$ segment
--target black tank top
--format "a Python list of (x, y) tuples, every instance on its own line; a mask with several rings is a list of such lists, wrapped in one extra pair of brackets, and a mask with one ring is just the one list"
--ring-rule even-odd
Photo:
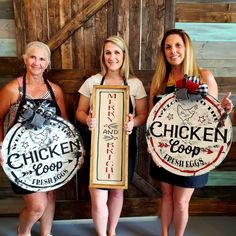
[(47, 79), (44, 79), (44, 81), (47, 87), (51, 97), (51, 101), (50, 99), (35, 99), (27, 98), (26, 95), (26, 75), (24, 75), (23, 80), (23, 87), (21, 100), (19, 106), (17, 110), (16, 116), (13, 125), (18, 122), (20, 118), (25, 106), (29, 106), (34, 109), (41, 111), (46, 108), (46, 112), (51, 114), (60, 116), (61, 114), (60, 108), (59, 107), (56, 101), (55, 95)]

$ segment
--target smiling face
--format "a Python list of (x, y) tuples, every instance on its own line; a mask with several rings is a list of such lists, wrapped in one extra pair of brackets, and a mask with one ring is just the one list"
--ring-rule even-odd
[(119, 71), (122, 66), (124, 58), (124, 54), (122, 50), (117, 46), (114, 44), (110, 42), (107, 42), (104, 47), (104, 60), (105, 64), (107, 67), (108, 71), (113, 71), (111, 72), (118, 71)]
[(42, 75), (46, 68), (48, 67), (49, 63), (47, 53), (42, 49), (38, 47), (30, 47), (24, 57), (24, 62), (26, 66), (27, 72), (33, 75), (33, 76), (37, 76)]
[(171, 34), (166, 38), (164, 46), (164, 50), (166, 58), (166, 59), (170, 64), (172, 66), (178, 66), (182, 64), (184, 60), (185, 56), (185, 45), (183, 39), (177, 34)]

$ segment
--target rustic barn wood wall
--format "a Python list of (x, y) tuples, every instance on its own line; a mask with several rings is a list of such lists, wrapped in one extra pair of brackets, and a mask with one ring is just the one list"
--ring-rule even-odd
[[(21, 74), (23, 66), (21, 56), (27, 43), (34, 40), (39, 40), (47, 43), (52, 51), (52, 57), (51, 70), (47, 75), (49, 79), (59, 84), (65, 93), (68, 111), (71, 122), (77, 124), (74, 113), (77, 105), (78, 97), (77, 90), (85, 79), (99, 70), (99, 56), (102, 43), (107, 36), (114, 34), (122, 35), (129, 46), (132, 63), (138, 77), (142, 79), (148, 93), (150, 82), (156, 63), (156, 57), (160, 41), (166, 29), (174, 27), (174, 23), (193, 22), (213, 22), (221, 18), (223, 23), (232, 23), (236, 13), (236, 1), (211, 1), (145, 0), (95, 0), (39, 0), (35, 1), (27, 0), (0, 0), (0, 6), (9, 6), (0, 9), (0, 25), (2, 19), (8, 19), (15, 28), (14, 43), (8, 41), (12, 36), (8, 36), (3, 40), (5, 44), (4, 48), (11, 48), (12, 54), (5, 55), (0, 57), (0, 87), (13, 78)], [(122, 216), (153, 215), (159, 212), (160, 191), (159, 184), (149, 176), (149, 162), (144, 135), (144, 126), (138, 130), (138, 142), (139, 146), (136, 170), (133, 183), (125, 193), (125, 201)], [(57, 191), (57, 197), (56, 218), (90, 218), (90, 202), (87, 187), (83, 182), (86, 173), (81, 169), (75, 178)], [(223, 214), (232, 215), (236, 214), (235, 186), (219, 186), (211, 185), (195, 192), (190, 208), (191, 214)], [(4, 173), (0, 171), (0, 214), (17, 214), (22, 204), (21, 198), (16, 196), (12, 193)], [(224, 170), (235, 170), (235, 161), (236, 153), (233, 148), (229, 154), (231, 159), (224, 164)], [(219, 77), (220, 90), (225, 92), (230, 77)], [(221, 58), (217, 58), (219, 64)], [(221, 201), (221, 207), (217, 206)], [(14, 200), (15, 206), (11, 205)]]

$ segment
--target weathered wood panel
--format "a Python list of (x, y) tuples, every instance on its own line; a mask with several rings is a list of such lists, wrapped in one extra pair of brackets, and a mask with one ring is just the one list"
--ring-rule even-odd
[[(217, 58), (224, 59), (235, 59), (236, 57), (236, 52), (231, 48), (234, 48), (236, 44), (235, 42), (214, 42), (214, 43), (206, 41), (202, 42), (195, 42), (197, 41), (193, 42), (194, 48), (196, 52), (197, 58), (204, 59), (219, 59)], [(221, 48), (221, 50), (218, 49)]]
[(184, 29), (190, 36), (193, 42), (194, 41), (201, 41), (220, 42), (236, 42), (236, 24), (232, 23), (231, 24), (227, 23), (210, 23), (182, 22), (176, 22), (175, 26), (177, 27), (175, 28), (184, 28)]
[(15, 57), (16, 55), (16, 49), (15, 44), (16, 46), (16, 40), (14, 39), (0, 39), (0, 57)]
[(16, 55), (16, 41), (15, 24), (13, 12), (12, 1), (8, 0), (0, 0), (0, 57), (15, 57)]
[[(48, 17), (50, 29), (49, 33), (50, 35), (54, 35), (58, 32), (60, 28), (59, 19), (59, 7), (58, 0), (50, 0), (48, 4)], [(54, 68), (62, 68), (62, 63), (61, 52), (60, 48), (59, 48), (52, 53), (51, 60), (51, 67)]]
[(84, 23), (88, 21), (90, 17), (91, 17), (110, 0), (99, 0), (101, 1), (93, 2), (89, 2), (91, 3), (80, 12), (77, 13), (71, 21), (62, 28), (54, 35), (53, 35), (48, 43), (52, 51), (53, 51), (67, 40), (74, 32), (76, 30), (81, 27)]
[(0, 19), (0, 38), (2, 39), (6, 38), (5, 39), (11, 38), (9, 39), (14, 39), (16, 38), (15, 33), (15, 20), (13, 19)]
[(207, 185), (208, 186), (236, 186), (236, 171), (213, 171), (209, 173), (209, 179)]
[(14, 19), (14, 14), (12, 4), (12, 0), (0, 0), (0, 19)]
[(107, 5), (107, 31), (108, 35), (116, 35), (118, 31), (118, 21), (119, 21), (118, 17), (113, 17), (114, 15), (118, 16), (118, 8), (119, 8), (118, 4), (120, 0), (118, 1), (109, 1)]
[(202, 59), (198, 58), (198, 62), (200, 67), (210, 69), (215, 76), (218, 77), (224, 78), (224, 76), (226, 81), (227, 79), (227, 77), (235, 77), (236, 73), (236, 66), (235, 68), (236, 59), (223, 59), (225, 60), (219, 59)]
[(130, 23), (129, 25), (130, 10), (130, 6), (129, 2), (131, 1), (116, 1), (117, 6), (119, 6), (118, 11), (118, 32), (122, 32), (122, 36), (126, 42), (128, 46), (129, 44), (129, 32)]
[[(23, 0), (23, 11), (25, 23), (25, 29), (28, 29), (25, 31), (26, 39), (27, 39), (26, 42), (27, 43), (34, 40), (42, 40), (42, 41), (44, 40), (39, 38), (41, 37), (38, 37), (38, 29), (37, 31), (38, 26), (37, 23), (39, 22), (35, 16), (37, 15), (38, 11), (41, 11), (41, 8), (37, 9), (39, 1), (35, 1)], [(42, 19), (39, 15), (39, 20)], [(38, 27), (41, 28), (41, 25)], [(45, 1), (44, 1), (45, 3), (47, 2)]]
[[(53, 49), (52, 58), (52, 68), (58, 69), (62, 68), (66, 69), (77, 68), (89, 69), (91, 67), (99, 68), (99, 63), (100, 47), (105, 37), (114, 34), (118, 34), (124, 37), (124, 38), (133, 51), (131, 58), (135, 69), (154, 69), (156, 61), (156, 53), (158, 49), (158, 45), (157, 41), (160, 40), (164, 32), (162, 25), (166, 21), (166, 28), (169, 28), (171, 23), (174, 19), (174, 0), (168, 1), (163, 0), (159, 1), (126, 1), (122, 0), (116, 1), (113, 0), (94, 3), (94, 1), (80, 1), (76, 0), (62, 1), (58, 5), (58, 0), (46, 1), (42, 0), (32, 2), (28, 0), (13, 0), (15, 13), (16, 25), (16, 37), (24, 40), (17, 40), (17, 54), (19, 58), (22, 54), (23, 48), (27, 42), (34, 40), (48, 41), (49, 46)], [(66, 40), (71, 36), (70, 43)], [(172, 11), (165, 11), (171, 7)], [(91, 15), (95, 12), (98, 12), (93, 16)], [(157, 8), (157, 11), (152, 10)], [(56, 49), (61, 44), (63, 45)], [(133, 11), (138, 9), (140, 11)]]
[(13, 0), (14, 15), (15, 19), (16, 31), (16, 39), (19, 39), (17, 40), (16, 41), (16, 46), (17, 56), (19, 59), (22, 55), (24, 50), (24, 48), (26, 44), (25, 27), (24, 21), (25, 21), (23, 12), (23, 8), (21, 0)]
[[(164, 17), (167, 12), (165, 6), (165, 0), (155, 1), (143, 0), (142, 3), (143, 3), (142, 8), (142, 17), (143, 21), (142, 24), (142, 28), (141, 61), (141, 68), (139, 69), (143, 69), (147, 70), (150, 69), (155, 68), (156, 62), (156, 57), (154, 56), (151, 57), (150, 55), (156, 55), (159, 48), (158, 41), (159, 43), (164, 33), (164, 28), (160, 26), (164, 24)], [(155, 9), (155, 11), (152, 10)]]
[(0, 60), (0, 76), (11, 75), (11, 76), (15, 76), (23, 69), (22, 60), (20, 60), (15, 57), (2, 57)]
[[(84, 54), (85, 50), (84, 51), (85, 45), (85, 41), (83, 32), (84, 30), (84, 26), (82, 26), (76, 31), (75, 32), (73, 37), (74, 39), (74, 43), (75, 43), (73, 47), (74, 51), (73, 57), (74, 59), (74, 68), (76, 68), (80, 69), (85, 68), (85, 61), (86, 59)], [(77, 12), (82, 11), (83, 7), (83, 1), (81, 1), (77, 3), (77, 1), (75, 1), (73, 11), (74, 9), (73, 14), (74, 14)]]
[[(85, 22), (83, 31), (84, 37), (84, 56), (85, 58), (84, 69), (94, 68), (96, 64), (97, 58), (98, 60), (98, 55), (96, 55), (96, 50), (93, 50), (96, 48), (95, 43), (96, 43), (95, 39), (95, 15), (93, 14), (94, 15), (90, 17), (90, 19)], [(93, 5), (93, 2), (92, 2), (88, 0), (86, 1), (84, 1), (85, 7), (89, 7), (89, 5)], [(105, 4), (107, 1), (103, 3)], [(97, 8), (100, 9), (100, 8), (101, 7)], [(97, 13), (97, 10), (96, 11)]]
[[(72, 39), (70, 36), (61, 46), (61, 57), (62, 67), (66, 69), (70, 69), (73, 67), (72, 48)], [(71, 20), (72, 14), (71, 7), (67, 7), (70, 6), (71, 6), (71, 0), (60, 1), (59, 13), (60, 12), (59, 16), (60, 22), (60, 28), (62, 28)]]
[[(107, 14), (108, 8), (108, 4), (107, 2), (106, 6), (96, 13), (95, 18), (94, 26), (95, 28), (95, 34), (94, 39), (95, 47), (92, 49), (95, 50), (94, 55), (93, 53), (94, 57), (97, 58), (96, 55), (100, 55), (104, 39), (107, 38), (108, 34), (107, 31), (108, 31), (107, 27), (103, 27), (108, 25), (108, 21), (109, 21)], [(94, 68), (100, 68), (100, 61), (96, 59), (95, 59), (94, 66)], [(86, 61), (86, 58), (85, 59)]]
[[(137, 69), (141, 69), (141, 57), (140, 53), (141, 47), (141, 39), (140, 37), (142, 33), (142, 29), (140, 28), (142, 21), (141, 16), (142, 18), (142, 7), (139, 3), (141, 2), (139, 0), (135, 0), (130, 2), (129, 11), (130, 9), (130, 19), (129, 30), (130, 28), (129, 37), (129, 42), (130, 56), (133, 67)], [(136, 24), (132, 24), (131, 22), (136, 22)]]
[(225, 3), (228, 1), (226, 1), (219, 3), (214, 3), (217, 1), (211, 2), (213, 1), (208, 1), (208, 3), (204, 2), (200, 1), (202, 2), (191, 1), (191, 3), (182, 3), (185, 1), (177, 1), (176, 10), (176, 21), (181, 22), (213, 22), (211, 23), (222, 22), (232, 23), (236, 22), (236, 2), (234, 3)]
[(232, 77), (236, 76), (236, 69), (235, 65), (236, 59), (236, 52), (232, 48), (236, 47), (236, 24), (216, 23), (190, 23), (176, 22), (176, 28), (181, 28), (185, 30), (189, 35), (191, 37), (198, 62), (201, 67), (210, 69), (216, 77)]

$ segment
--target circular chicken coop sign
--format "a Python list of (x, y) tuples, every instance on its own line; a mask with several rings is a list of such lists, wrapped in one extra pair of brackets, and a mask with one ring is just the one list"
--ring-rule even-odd
[(3, 142), (2, 153), (4, 160), (3, 169), (11, 181), (23, 188), (30, 191), (49, 191), (60, 187), (66, 183), (72, 178), (83, 163), (83, 147), (82, 140), (79, 133), (71, 123), (57, 116), (52, 119), (50, 119), (48, 124), (43, 126), (40, 128), (30, 128), (20, 123), (16, 123), (8, 132)]
[(177, 100), (174, 92), (171, 94), (164, 96), (153, 108), (148, 117), (146, 129), (146, 138), (151, 155), (155, 163), (173, 173), (180, 175), (187, 176), (200, 175), (208, 172), (220, 164), (226, 156), (229, 150), (232, 140), (232, 125), (229, 117), (225, 114), (218, 101), (209, 96), (196, 101), (184, 100)]

